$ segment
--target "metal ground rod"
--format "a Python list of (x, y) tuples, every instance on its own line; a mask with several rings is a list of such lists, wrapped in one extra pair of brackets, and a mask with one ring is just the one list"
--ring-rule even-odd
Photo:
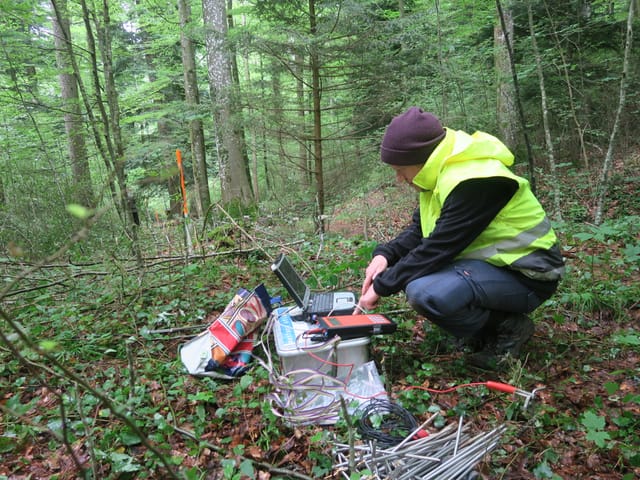
[(472, 469), (485, 454), (485, 451), (479, 451), (475, 452), (470, 452), (461, 459), (457, 459), (451, 466), (447, 471), (447, 475), (451, 478), (454, 478), (459, 475), (466, 473)]
[(442, 463), (426, 462), (423, 461), (411, 466), (413, 467), (406, 471), (406, 476), (403, 478), (417, 478), (415, 477), (423, 472), (429, 471)]
[(394, 451), (400, 448), (410, 441), (418, 432), (422, 430), (438, 416), (437, 412), (430, 417), (424, 422), (407, 435), (400, 443), (392, 448)]
[(452, 450), (453, 445), (451, 439), (447, 439), (445, 443), (440, 446), (440, 448), (435, 451), (435, 455), (442, 459), (437, 465), (432, 462), (421, 462), (413, 466), (407, 473), (415, 476), (415, 475), (427, 473), (427, 472), (439, 467), (445, 460)]
[(426, 480), (436, 478), (441, 473), (446, 471), (448, 476), (459, 471), (463, 471), (474, 465), (478, 459), (482, 457), (487, 452), (487, 448), (484, 444), (479, 447), (477, 446), (471, 446), (465, 447), (460, 451), (458, 455), (449, 458), (435, 469), (428, 475), (421, 477)]
[[(365, 453), (364, 447), (361, 446), (354, 449), (363, 454), (358, 457), (360, 461), (367, 463), (367, 461), (375, 458), (378, 462), (383, 461), (391, 460), (395, 458), (402, 460), (408, 458), (412, 459), (425, 460), (440, 462), (441, 458), (427, 456), (415, 453), (403, 452), (404, 451), (393, 452), (388, 450), (382, 449), (377, 450), (377, 453), (383, 454), (376, 458), (375, 452), (371, 452)], [(348, 465), (348, 461), (345, 455), (340, 452), (345, 458), (342, 462), (335, 465), (337, 467)]]
[(454, 448), (454, 456), (455, 456), (458, 450), (461, 435), (463, 426), (463, 415), (461, 415), (459, 419), (458, 427), (456, 435), (456, 442)]
[[(477, 444), (475, 445), (471, 444), (465, 447), (464, 451), (444, 462), (428, 475), (421, 478), (424, 480), (431, 480), (436, 479), (438, 475), (446, 471), (449, 474), (455, 463), (467, 460), (466, 463), (461, 463), (464, 468), (472, 467), (487, 453), (497, 446), (499, 438), (495, 438), (498, 432), (495, 429), (487, 434), (476, 436), (474, 440)], [(458, 472), (457, 468), (454, 472)]]
[(487, 451), (479, 451), (474, 454), (467, 462), (461, 465), (454, 466), (453, 469), (448, 471), (446, 475), (452, 475), (452, 480), (459, 477), (464, 478), (481, 460), (485, 456), (487, 452), (493, 449), (497, 444), (497, 442), (493, 442), (488, 446)]

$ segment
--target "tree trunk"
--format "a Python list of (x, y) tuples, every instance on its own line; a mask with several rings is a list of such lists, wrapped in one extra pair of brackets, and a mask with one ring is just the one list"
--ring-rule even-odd
[[(158, 150), (161, 164), (159, 168), (166, 172), (166, 189), (169, 202), (168, 207), (165, 212), (168, 219), (182, 218), (182, 200), (179, 171), (176, 165), (175, 146), (170, 139), (175, 138), (176, 133), (171, 121), (165, 115), (159, 115), (156, 123), (157, 129), (154, 141), (159, 145)], [(179, 102), (180, 94), (176, 93), (177, 89), (175, 84), (171, 84), (161, 90), (160, 95), (152, 100), (153, 109), (161, 110), (166, 104)], [(158, 81), (155, 52), (145, 48), (143, 55), (147, 69), (147, 74), (150, 84)], [(143, 45), (150, 44), (152, 40), (151, 36), (145, 29), (141, 28), (139, 34)], [(136, 4), (140, 5), (140, 0), (136, 0)]]
[(546, 89), (545, 84), (541, 57), (536, 40), (531, 3), (530, 1), (527, 5), (528, 19), (533, 52), (537, 70), (541, 99), (541, 106), (543, 122), (543, 126), (550, 170), (552, 179), (553, 189), (553, 200), (554, 212), (553, 216), (557, 221), (562, 221), (561, 199), (561, 195), (559, 183), (557, 177), (557, 171), (553, 143), (549, 125)]
[[(305, 101), (304, 64), (304, 58), (295, 52), (294, 57), (294, 65), (296, 81), (296, 95), (298, 107), (298, 112), (300, 131), (306, 132), (307, 128), (306, 126), (307, 120), (306, 121), (307, 102)], [(305, 138), (301, 138), (298, 144), (298, 150), (299, 164), (302, 177), (302, 185), (307, 188), (311, 187), (312, 179), (309, 157), (309, 148), (305, 134)]]
[(211, 93), (220, 176), (220, 181), (223, 204), (238, 203), (242, 206), (248, 206), (254, 202), (248, 171), (248, 161), (243, 152), (241, 135), (235, 124), (238, 120), (232, 113), (239, 110), (233, 106), (230, 93), (233, 87), (231, 72), (231, 64), (225, 43), (227, 32), (227, 23), (225, 0), (203, 0), (203, 19), (206, 27), (205, 38), (207, 52), (208, 74)]
[(616, 113), (614, 123), (609, 140), (609, 144), (603, 165), (598, 185), (598, 189), (596, 210), (594, 218), (594, 223), (599, 226), (602, 222), (604, 206), (609, 187), (609, 180), (612, 161), (614, 144), (617, 134), (619, 128), (620, 118), (625, 105), (626, 95), (627, 80), (629, 69), (629, 58), (632, 44), (633, 34), (632, 28), (634, 13), (634, 5), (637, 0), (629, 0), (626, 35), (625, 41), (623, 66), (620, 83), (618, 107)]
[[(103, 62), (101, 70), (97, 65), (98, 52), (96, 48), (91, 18), (98, 24), (97, 15), (91, 15), (85, 0), (80, 1), (87, 38), (88, 50), (91, 56), (91, 62), (92, 66), (91, 77), (93, 81), (95, 100), (92, 100), (99, 110), (100, 116), (100, 126), (96, 120), (92, 121), (96, 141), (110, 173), (109, 183), (113, 202), (125, 228), (133, 217), (128, 215), (127, 198), (124, 177), (123, 150), (120, 155), (117, 150), (118, 146), (122, 147), (122, 143), (119, 139), (119, 131), (115, 133), (111, 131), (114, 121), (113, 114), (117, 115), (115, 124), (119, 125), (119, 112), (113, 112), (114, 106), (103, 100), (102, 94), (103, 90), (107, 93), (107, 99), (115, 90), (115, 85), (107, 85), (107, 82), (112, 82), (110, 40), (110, 36), (105, 37), (105, 33), (100, 26), (96, 25), (97, 34)], [(103, 88), (99, 75), (102, 71), (105, 84)], [(76, 65), (74, 66), (76, 75), (80, 75)], [(105, 104), (109, 104), (109, 111), (105, 108)], [(105, 21), (108, 25), (108, 13)], [(86, 105), (88, 113), (91, 107)], [(104, 51), (108, 44), (109, 51)], [(84, 98), (86, 103), (89, 98)], [(102, 142), (104, 138), (104, 146)]]
[(508, 56), (514, 91), (514, 98), (527, 152), (529, 179), (531, 189), (534, 194), (536, 191), (536, 187), (534, 161), (531, 145), (527, 131), (527, 125), (523, 107), (520, 99), (518, 78), (516, 70), (512, 44), (512, 35), (509, 34), (509, 28), (507, 22), (511, 15), (504, 12), (500, 0), (496, 0), (496, 5), (502, 31), (504, 35), (504, 42)]
[(512, 150), (517, 146), (517, 113), (515, 101), (515, 92), (510, 72), (510, 56), (508, 48), (508, 38), (513, 38), (513, 19), (510, 11), (507, 8), (504, 14), (504, 23), (507, 29), (503, 30), (500, 21), (494, 28), (494, 60), (496, 76), (497, 95), (496, 116), (498, 130), (504, 143)]
[[(324, 216), (325, 208), (325, 200), (323, 168), (322, 137), (321, 93), (320, 80), (320, 68), (318, 55), (316, 51), (312, 49), (310, 55), (311, 84), (313, 129), (313, 148), (314, 170), (316, 186), (316, 225), (319, 232), (323, 234), (325, 230), (325, 220)], [(309, 0), (309, 10), (310, 32), (313, 38), (317, 33), (315, 6), (315, 0)]]
[(77, 82), (69, 56), (69, 50), (67, 44), (71, 39), (67, 4), (67, 0), (60, 0), (51, 3), (55, 11), (53, 17), (53, 26), (57, 65), (60, 72), (59, 77), (64, 113), (64, 124), (67, 137), (69, 157), (73, 179), (76, 187), (74, 193), (77, 203), (91, 208), (95, 206), (95, 202), (83, 129), (83, 121)]
[[(109, 175), (106, 181), (113, 202), (119, 215), (121, 215), (120, 203), (118, 199), (118, 190), (113, 177), (114, 166), (113, 162), (114, 156), (111, 146), (107, 116), (101, 94), (102, 88), (99, 79), (99, 70), (97, 60), (97, 53), (87, 6), (85, 0), (80, 0), (87, 41), (86, 54), (92, 67), (89, 72), (94, 89), (94, 98), (90, 97), (87, 89), (84, 84), (80, 69), (75, 57), (71, 41), (66, 42), (68, 57), (73, 70), (79, 91), (93, 136), (93, 140), (107, 171)], [(51, 0), (55, 15), (59, 16), (58, 0)], [(94, 112), (94, 108), (98, 109), (100, 117), (98, 118)]]
[(138, 238), (138, 232), (139, 222), (135, 199), (128, 190), (125, 169), (125, 149), (121, 134), (119, 100), (113, 70), (110, 14), (108, 6), (108, 0), (103, 0), (102, 9), (102, 25), (96, 14), (94, 18), (99, 46), (101, 51), (104, 86), (107, 102), (109, 109), (108, 124), (111, 134), (108, 142), (112, 145), (111, 149), (115, 176), (119, 189), (119, 198), (124, 224), (124, 230), (130, 239), (133, 251), (139, 263), (142, 263), (142, 254)]
[(125, 167), (125, 149), (121, 133), (119, 99), (113, 69), (110, 13), (107, 0), (103, 0), (102, 19), (103, 25), (100, 24), (97, 16), (95, 17), (96, 29), (102, 54), (102, 62), (106, 97), (109, 108), (109, 122), (113, 145), (115, 174), (119, 186), (121, 207), (125, 217), (125, 231), (130, 235), (137, 258), (141, 260), (141, 253), (137, 238), (137, 229), (136, 218), (137, 214), (134, 210), (136, 203), (127, 187)]
[[(239, 139), (244, 166), (246, 171), (246, 175), (249, 180), (249, 187), (252, 189), (253, 185), (251, 181), (251, 168), (246, 149), (247, 140), (246, 142), (245, 121), (240, 122), (236, 122), (236, 134)], [(229, 52), (228, 57), (230, 61), (232, 84), (234, 88), (240, 91), (240, 76), (237, 59), (235, 52)], [(229, 14), (233, 9), (233, 0), (227, 0), (227, 31), (234, 29), (234, 19), (233, 15)], [(255, 192), (252, 191), (251, 200), (254, 204), (256, 200)], [(239, 105), (237, 101), (235, 105)]]
[(184, 77), (185, 100), (190, 112), (190, 118), (189, 123), (193, 170), (198, 195), (196, 205), (197, 211), (200, 217), (204, 217), (210, 205), (210, 195), (207, 170), (203, 124), (201, 119), (197, 117), (197, 111), (200, 101), (197, 81), (194, 44), (190, 37), (190, 31), (192, 24), (190, 0), (178, 0), (178, 6), (181, 30), (181, 46)]
[[(262, 131), (264, 127), (262, 121), (258, 122), (257, 119), (263, 116), (255, 114), (257, 111), (253, 108), (253, 104), (247, 105), (249, 117), (251, 120), (248, 138), (250, 147), (249, 149), (251, 157), (249, 160), (251, 169), (252, 190), (256, 204), (259, 204), (261, 197), (258, 169), (259, 165), (258, 158), (258, 149), (259, 149), (257, 137), (259, 131)], [(243, 56), (244, 64), (244, 80), (247, 85), (251, 85), (252, 79), (251, 72), (252, 68), (249, 52), (246, 50)], [(259, 71), (262, 72), (262, 57), (260, 56), (259, 65), (260, 63)], [(246, 27), (246, 19), (243, 15), (243, 26)]]

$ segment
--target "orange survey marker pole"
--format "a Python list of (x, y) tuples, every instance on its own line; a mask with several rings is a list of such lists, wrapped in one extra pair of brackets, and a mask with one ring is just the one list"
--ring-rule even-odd
[(176, 159), (180, 175), (180, 181), (183, 205), (183, 221), (185, 232), (185, 240), (187, 248), (188, 254), (190, 255), (193, 253), (192, 248), (192, 244), (189, 230), (188, 225), (188, 204), (185, 183), (184, 172), (181, 153), (180, 149), (176, 149)]
[(183, 204), (183, 215), (186, 217), (188, 214), (188, 207), (186, 191), (184, 175), (181, 152), (179, 149), (176, 149), (176, 159), (179, 170), (180, 176), (180, 181), (181, 189)]

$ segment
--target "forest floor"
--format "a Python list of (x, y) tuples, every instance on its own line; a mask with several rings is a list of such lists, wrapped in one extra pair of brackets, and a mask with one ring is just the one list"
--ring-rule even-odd
[[(448, 423), (456, 422), (461, 411), (474, 433), (485, 432), (503, 423), (508, 427), (498, 447), (477, 466), (482, 479), (570, 479), (629, 480), (640, 477), (640, 424), (640, 311), (638, 299), (627, 299), (622, 310), (597, 287), (601, 280), (616, 279), (611, 295), (620, 295), (638, 286), (638, 268), (627, 269), (616, 260), (630, 254), (623, 240), (613, 239), (564, 249), (568, 264), (574, 272), (590, 271), (591, 284), (568, 284), (557, 298), (535, 312), (536, 332), (520, 360), (498, 374), (466, 368), (461, 350), (446, 336), (415, 315), (397, 298), (391, 306), (399, 311), (399, 329), (395, 335), (377, 337), (371, 340), (370, 354), (382, 371), (390, 398), (402, 400), (422, 422), (430, 415), (426, 410), (436, 405)], [(148, 431), (160, 430), (169, 440), (166, 450), (183, 471), (199, 472), (184, 477), (207, 479), (345, 478), (331, 470), (331, 443), (325, 433), (344, 434), (344, 426), (315, 426), (291, 427), (268, 415), (262, 400), (271, 389), (268, 377), (258, 365), (250, 372), (251, 381), (211, 382), (179, 374), (175, 352), (186, 339), (167, 337), (153, 341), (138, 339), (139, 351), (131, 358), (102, 355), (98, 361), (78, 367), (85, 379), (126, 402), (137, 398), (131, 390), (124, 394), (128, 370), (135, 362), (136, 381), (152, 406), (140, 403), (136, 413), (155, 412), (154, 420), (143, 427)], [(44, 429), (43, 412), (57, 410), (60, 398), (55, 379), (19, 365), (0, 367), (0, 372), (10, 380), (0, 392), (3, 420), (0, 424), (0, 479), (73, 479), (78, 477), (77, 461), (91, 472), (92, 459), (95, 478), (169, 478), (141, 467), (149, 458), (149, 450), (132, 436), (107, 430), (108, 412), (96, 405), (92, 415), (97, 427), (93, 440), (81, 436), (65, 445), (55, 442), (50, 421)], [(359, 203), (352, 202), (333, 212), (328, 231), (348, 240), (334, 243), (330, 248), (343, 249), (346, 259), (362, 238), (381, 241), (389, 238), (410, 221), (410, 197), (401, 188), (392, 187), (375, 190)], [(442, 390), (457, 385), (491, 380), (509, 383), (529, 392), (541, 387), (526, 412), (521, 398), (477, 388), (464, 388), (444, 394), (427, 393), (420, 389)], [(223, 288), (251, 282), (249, 258), (234, 258), (235, 269), (216, 269), (217, 286), (208, 293), (212, 299)], [(634, 181), (619, 186), (617, 209), (633, 214), (623, 202), (636, 206)], [(14, 436), (17, 429), (7, 415), (9, 409), (18, 410), (20, 405), (29, 406), (20, 414), (21, 422), (34, 427), (28, 436)], [(119, 445), (106, 457), (96, 457), (101, 441)], [(172, 416), (180, 428), (174, 431), (159, 419)], [(113, 318), (128, 316), (114, 307)], [(221, 310), (211, 310), (207, 319), (214, 319)], [(596, 299), (587, 295), (591, 290), (600, 292)], [(184, 432), (197, 432), (197, 442)], [(87, 444), (94, 442), (93, 460)], [(184, 306), (176, 306), (169, 314), (174, 315)], [(564, 238), (565, 245), (572, 245), (571, 238)], [(243, 461), (253, 462), (249, 469)]]

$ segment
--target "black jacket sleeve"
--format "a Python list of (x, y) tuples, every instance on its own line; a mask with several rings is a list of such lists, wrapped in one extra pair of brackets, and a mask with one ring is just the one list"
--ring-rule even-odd
[(518, 185), (515, 180), (505, 177), (491, 177), (465, 180), (455, 187), (446, 199), (434, 229), (427, 238), (423, 238), (420, 223), (419, 210), (414, 213), (412, 224), (392, 241), (375, 249), (373, 253), (383, 255), (389, 262), (389, 268), (377, 276), (374, 281), (374, 289), (380, 296), (388, 296), (403, 290), (410, 281), (434, 272), (449, 264), (482, 232), (509, 201), (518, 189)]

